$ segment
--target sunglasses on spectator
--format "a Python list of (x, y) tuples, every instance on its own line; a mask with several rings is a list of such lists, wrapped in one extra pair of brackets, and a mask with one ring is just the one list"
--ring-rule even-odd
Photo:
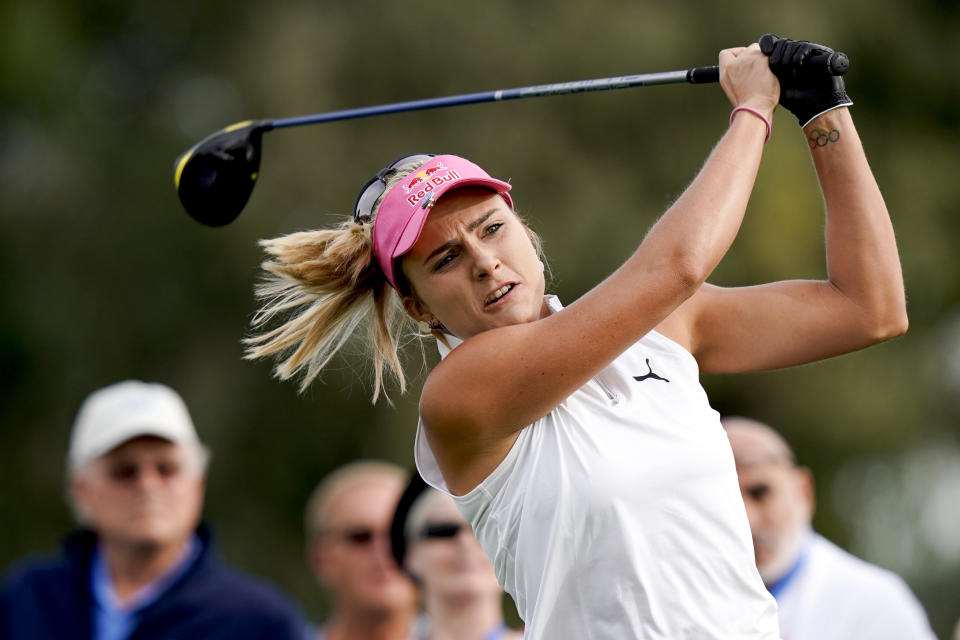
[(435, 523), (425, 525), (420, 531), (418, 537), (421, 539), (450, 539), (456, 537), (462, 529), (466, 526), (464, 523), (447, 522)]
[(376, 538), (388, 538), (388, 532), (375, 530), (369, 527), (352, 527), (336, 531), (328, 532), (328, 534), (346, 542), (352, 546), (360, 547), (371, 545)]
[(383, 168), (362, 188), (355, 204), (354, 221), (358, 223), (369, 223), (373, 217), (373, 209), (375, 204), (385, 191), (387, 180), (391, 172), (406, 164), (421, 163), (429, 161), (436, 154), (414, 154), (400, 157)]
[(106, 466), (106, 475), (113, 482), (120, 484), (126, 484), (133, 483), (144, 474), (147, 470), (151, 470), (162, 479), (169, 479), (180, 475), (182, 471), (182, 465), (179, 461), (163, 460), (152, 463), (140, 463), (121, 461), (111, 463)]

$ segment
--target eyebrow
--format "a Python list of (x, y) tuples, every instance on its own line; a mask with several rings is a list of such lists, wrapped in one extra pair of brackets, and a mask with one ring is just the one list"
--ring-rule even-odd
[[(468, 231), (472, 232), (484, 224), (489, 218), (499, 211), (495, 208), (490, 210), (485, 214), (468, 225)], [(432, 252), (425, 258), (424, 263), (427, 263), (439, 254), (456, 245), (457, 241), (451, 241), (441, 245)]]

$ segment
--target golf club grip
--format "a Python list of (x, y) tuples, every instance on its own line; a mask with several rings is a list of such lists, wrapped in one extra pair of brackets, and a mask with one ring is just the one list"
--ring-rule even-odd
[(693, 84), (712, 83), (719, 82), (719, 66), (708, 66), (706, 67), (701, 67), (691, 68), (687, 73), (687, 81)]
[(849, 69), (849, 58), (842, 52), (833, 52), (828, 54), (824, 53), (812, 55), (808, 58), (808, 63), (815, 67), (821, 67), (832, 76), (843, 76)]
[[(803, 59), (799, 66), (794, 67), (795, 73), (799, 72), (816, 74), (821, 73), (836, 76), (843, 76), (849, 69), (849, 58), (845, 53), (831, 50), (820, 49), (811, 52), (807, 57)], [(761, 51), (768, 56), (772, 53), (775, 45), (781, 38), (769, 33), (761, 37), (759, 43)], [(824, 45), (813, 45), (819, 47)]]

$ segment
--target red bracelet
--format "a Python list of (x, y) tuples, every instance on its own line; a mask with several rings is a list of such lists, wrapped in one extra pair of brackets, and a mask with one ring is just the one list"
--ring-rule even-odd
[(764, 143), (768, 141), (771, 135), (772, 127), (770, 122), (764, 114), (758, 110), (747, 106), (736, 106), (731, 112), (729, 120), (729, 125), (732, 125), (736, 113), (740, 111), (745, 111), (753, 114), (760, 118), (764, 123), (766, 125), (767, 131)]

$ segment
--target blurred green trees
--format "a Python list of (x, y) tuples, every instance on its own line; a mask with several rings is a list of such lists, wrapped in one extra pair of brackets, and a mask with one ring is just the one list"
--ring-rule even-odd
[[(0, 450), (1, 568), (24, 553), (52, 549), (71, 522), (62, 501), (62, 463), (73, 414), (88, 391), (121, 378), (161, 379), (181, 391), (213, 452), (207, 513), (221, 533), (227, 558), (288, 588), (319, 619), (327, 608), (302, 561), (300, 511), (311, 488), (326, 471), (356, 457), (382, 457), (410, 465), (417, 392), (372, 408), (362, 360), (345, 357), (303, 396), (271, 378), (269, 364), (240, 361), (260, 257), (256, 239), (330, 223), (349, 211), (358, 188), (385, 160), (409, 151), (457, 151), (513, 182), (516, 205), (543, 235), (554, 275), (553, 290), (569, 302), (623, 261), (661, 211), (682, 191), (725, 126), (729, 106), (717, 85), (656, 87), (394, 115), (267, 134), (259, 184), (242, 218), (225, 229), (202, 229), (181, 211), (172, 184), (172, 160), (199, 139), (233, 121), (309, 113), (450, 94), (712, 64), (722, 47), (744, 44), (768, 31), (828, 43), (848, 53), (853, 63), (847, 81), (857, 123), (898, 232), (913, 324), (907, 337), (869, 350), (795, 370), (703, 380), (718, 411), (756, 416), (782, 429), (818, 478), (817, 528), (863, 557), (904, 573), (944, 637), (960, 613), (960, 558), (956, 522), (960, 477), (960, 155), (960, 84), (955, 63), (960, 55), (960, 9), (956, 0), (728, 3), (555, 3), (255, 2), (167, 3), (100, 1), (77, 3), (14, 0), (0, 5)], [(779, 113), (743, 231), (712, 281), (735, 285), (787, 277), (823, 277), (821, 201), (802, 136), (790, 113)]]

